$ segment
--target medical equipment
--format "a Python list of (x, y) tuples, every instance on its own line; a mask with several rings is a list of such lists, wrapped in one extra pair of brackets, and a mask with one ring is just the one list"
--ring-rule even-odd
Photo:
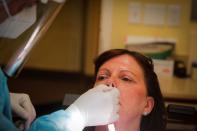
[(44, 13), (44, 15), (39, 18), (35, 24), (34, 30), (31, 32), (21, 45), (12, 56), (8, 62), (3, 69), (7, 76), (13, 76), (19, 73), (27, 59), (27, 57), (32, 49), (36, 44), (41, 37), (43, 36), (50, 26), (60, 10), (63, 7), (64, 3), (58, 4), (55, 2), (51, 3), (48, 3), (47, 7)]
[(115, 127), (114, 124), (109, 124), (108, 126), (108, 130), (111, 131), (115, 131)]
[(8, 7), (6, 2), (8, 2), (6, 0), (2, 0), (3, 5), (8, 16), (11, 17), (11, 15)]
[[(27, 30), (36, 22), (37, 16), (37, 4), (31, 5), (33, 6), (28, 6), (28, 8), (25, 8), (26, 5), (24, 4), (22, 7), (21, 1), (17, 3), (21, 3), (19, 5), (21, 4), (21, 7), (17, 7), (18, 5), (16, 3), (12, 2), (13, 0), (10, 2), (6, 2), (6, 0), (2, 0), (3, 6), (6, 13), (8, 17), (5, 18), (1, 21), (0, 26), (0, 37), (4, 38), (15, 39), (17, 38)], [(30, 0), (32, 1), (34, 0)]]

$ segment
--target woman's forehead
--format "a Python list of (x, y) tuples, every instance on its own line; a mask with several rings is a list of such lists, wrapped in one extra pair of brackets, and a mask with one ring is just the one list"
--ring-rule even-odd
[(131, 65), (135, 66), (133, 65), (139, 66), (139, 65), (135, 59), (135, 58), (126, 54), (118, 56), (117, 56), (110, 59), (105, 62), (102, 66), (104, 65), (113, 64), (122, 64), (126, 66), (127, 65)]
[(141, 72), (142, 70), (140, 66), (137, 61), (136, 61), (134, 57), (133, 57), (129, 55), (125, 54), (123, 55), (122, 55), (112, 58), (107, 61), (101, 66), (99, 70), (102, 70), (104, 68), (109, 69), (113, 69), (126, 70), (133, 71), (137, 70), (135, 71), (139, 71)]

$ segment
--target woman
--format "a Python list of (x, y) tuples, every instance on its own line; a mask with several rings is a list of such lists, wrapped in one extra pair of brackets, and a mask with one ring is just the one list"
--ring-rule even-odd
[[(116, 131), (164, 131), (166, 123), (166, 116), (164, 103), (157, 77), (154, 71), (152, 60), (136, 52), (123, 49), (112, 49), (101, 54), (95, 61), (95, 77), (96, 75), (95, 85), (100, 84), (104, 84), (113, 86), (119, 89), (120, 93), (120, 109), (119, 113), (120, 117), (119, 120), (114, 123)], [(96, 127), (95, 131), (108, 131), (107, 126), (100, 126)]]

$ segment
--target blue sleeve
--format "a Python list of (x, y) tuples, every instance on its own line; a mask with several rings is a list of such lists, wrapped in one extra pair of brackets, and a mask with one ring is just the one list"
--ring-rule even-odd
[(48, 115), (45, 115), (40, 117), (35, 120), (31, 126), (28, 131), (70, 131), (69, 129), (68, 120), (69, 122), (69, 117), (68, 112), (67, 112), (63, 110), (58, 110), (60, 111), (57, 111)]
[(6, 116), (1, 113), (0, 114), (0, 131), (19, 131), (18, 127), (17, 129), (16, 127), (11, 120), (6, 117)]
[(3, 72), (2, 71), (0, 67), (0, 131), (18, 131), (20, 130), (16, 128), (12, 120), (11, 108), (10, 104), (9, 91), (7, 85), (7, 79)]

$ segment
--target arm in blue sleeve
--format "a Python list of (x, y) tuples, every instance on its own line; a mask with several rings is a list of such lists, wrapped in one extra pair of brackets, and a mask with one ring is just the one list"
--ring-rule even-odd
[[(28, 131), (71, 131), (70, 127), (68, 126), (72, 126), (70, 124), (70, 116), (69, 112), (67, 112), (64, 110), (60, 110), (58, 111), (57, 111), (48, 115), (45, 115), (40, 117), (35, 120), (31, 126)], [(77, 126), (76, 124), (75, 126)]]
[(19, 131), (19, 129), (15, 127), (15, 126), (11, 120), (10, 120), (1, 113), (0, 114), (0, 131)]
[(9, 91), (7, 85), (7, 79), (3, 72), (2, 71), (0, 67), (0, 131), (19, 131), (19, 129), (17, 129), (12, 120), (11, 108), (10, 104)]

